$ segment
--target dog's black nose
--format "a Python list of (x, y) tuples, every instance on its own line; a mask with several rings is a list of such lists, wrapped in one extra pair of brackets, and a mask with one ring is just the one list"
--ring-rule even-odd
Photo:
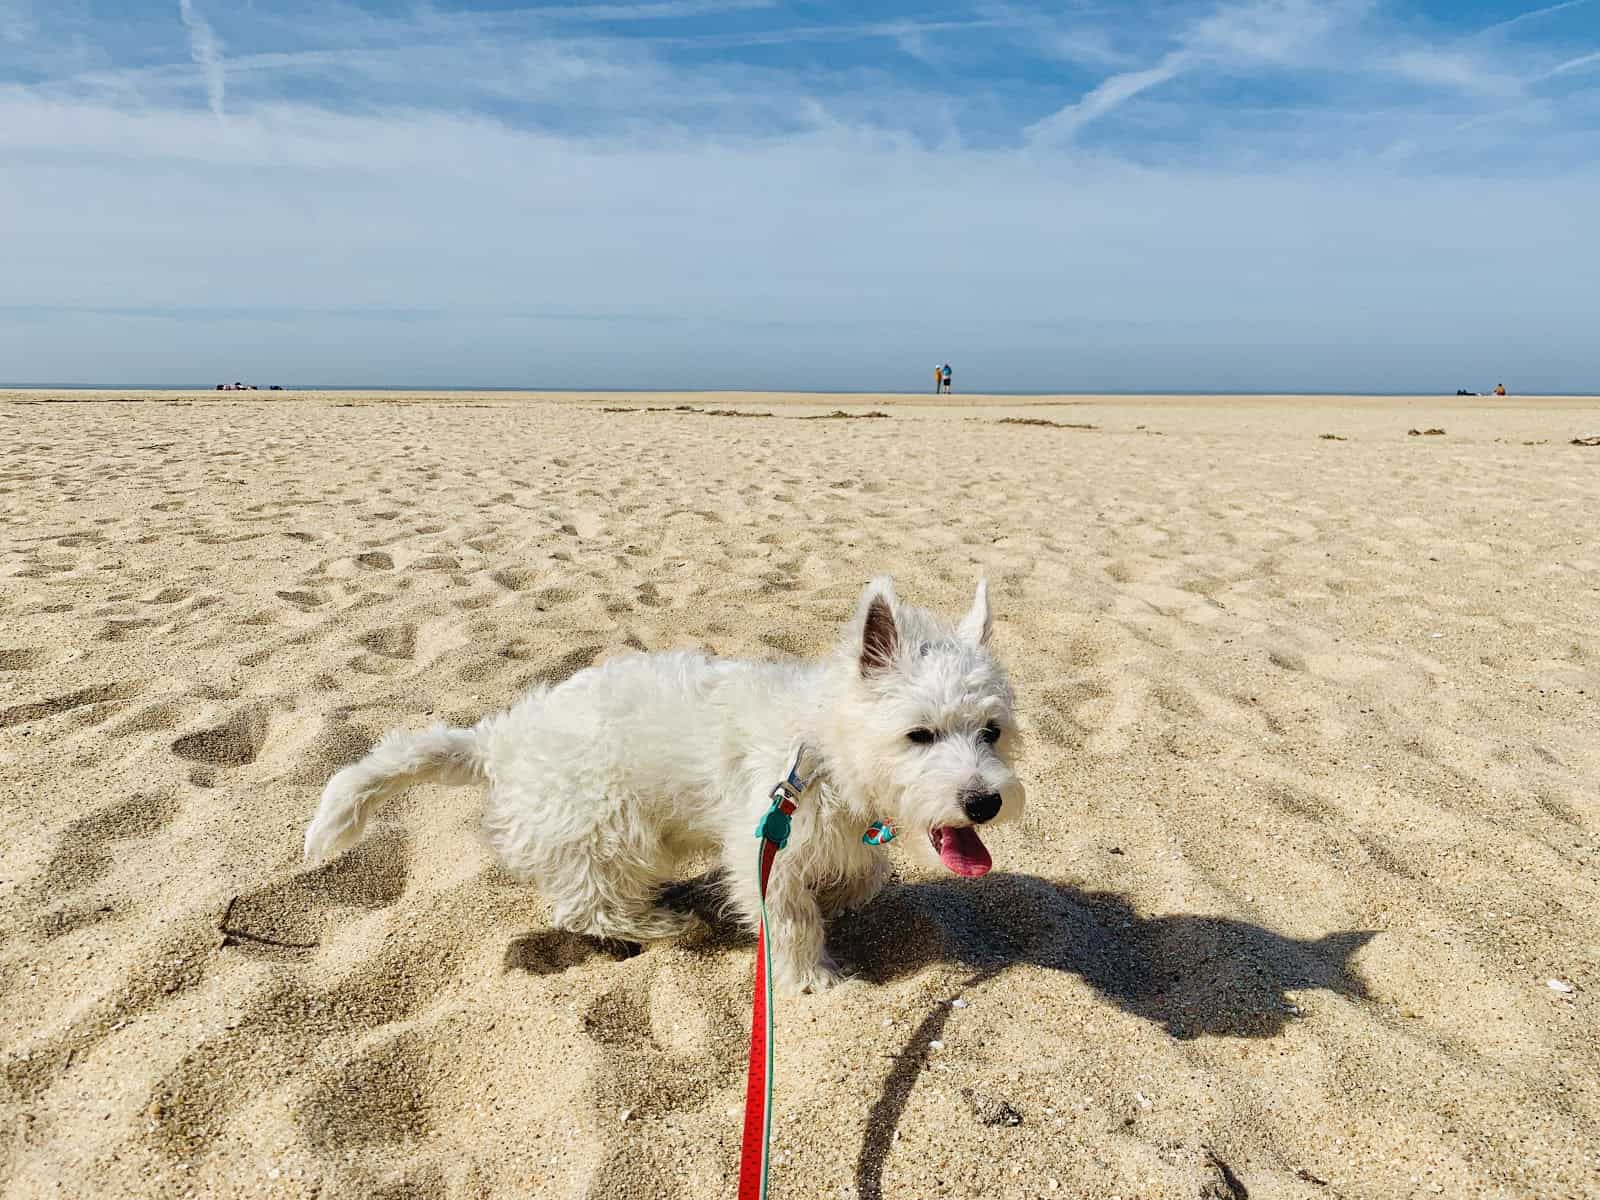
[(989, 821), (999, 812), (1002, 804), (1001, 796), (994, 792), (969, 792), (962, 795), (962, 808), (969, 819), (979, 824)]

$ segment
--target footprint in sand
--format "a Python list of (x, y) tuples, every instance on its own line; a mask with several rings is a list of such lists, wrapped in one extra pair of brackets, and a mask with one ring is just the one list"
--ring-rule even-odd
[(1536, 788), (1532, 793), (1535, 801), (1543, 811), (1553, 818), (1576, 829), (1582, 829), (1584, 824), (1582, 817), (1577, 809), (1560, 797), (1542, 788)]
[(51, 717), (90, 705), (99, 705), (133, 698), (144, 690), (145, 684), (136, 680), (122, 683), (99, 685), (36, 702), (15, 705), (0, 711), (0, 729)]
[[(403, 1027), (448, 989), (468, 951), (459, 934), (460, 912), (426, 915), (404, 934), (387, 939), (321, 989), (309, 987), (300, 975), (283, 973), (229, 1027), (200, 1043), (154, 1087), (146, 1112), (152, 1119), (150, 1141), (163, 1155), (191, 1160), (206, 1155), (232, 1134), (231, 1125), (256, 1098), (237, 1083), (245, 1075), (307, 1083), (291, 1106), (310, 1145), (332, 1159), (416, 1141), (432, 1130), (432, 1111), (451, 1090), (439, 1064), (451, 1062), (434, 1035)], [(292, 962), (315, 956), (324, 913), (342, 907), (380, 909), (398, 902), (405, 888), (412, 854), (400, 830), (383, 830), (324, 867), (292, 874), (236, 898), (225, 912), (223, 953)]]
[(1068, 638), (1066, 644), (1067, 660), (1072, 666), (1085, 669), (1099, 666), (1112, 658), (1116, 650), (1114, 639), (1102, 630), (1089, 628), (1077, 631)]
[(325, 1153), (340, 1153), (417, 1142), (432, 1130), (431, 1105), (436, 1089), (432, 1040), (419, 1032), (403, 1031), (374, 1047), (362, 1050), (333, 1069), (324, 1071), (300, 1106), (300, 1124), (312, 1146)]
[(578, 593), (575, 589), (553, 586), (541, 590), (535, 594), (535, 599), (541, 608), (550, 608), (562, 606), (576, 599)]
[(597, 645), (584, 645), (576, 648), (545, 663), (532, 677), (532, 681), (554, 686), (564, 681), (581, 670), (591, 665), (604, 647)]
[(487, 681), (506, 669), (507, 665), (504, 660), (507, 656), (502, 655), (494, 658), (479, 659), (465, 663), (456, 670), (456, 677), (463, 682), (480, 683)]
[(525, 590), (537, 580), (537, 573), (529, 568), (509, 567), (491, 571), (488, 578), (510, 591), (517, 592)]
[(108, 620), (96, 636), (96, 641), (121, 642), (149, 627), (159, 623), (153, 618), (133, 618), (135, 619)]
[(468, 548), (480, 554), (487, 555), (492, 554), (507, 544), (510, 539), (500, 533), (468, 537), (462, 544)]
[(403, 670), (403, 665), (415, 657), (418, 643), (416, 627), (408, 622), (399, 625), (377, 629), (361, 637), (357, 643), (367, 652), (353, 658), (349, 664), (351, 669), (361, 674), (373, 676), (389, 676)]
[(459, 559), (454, 556), (446, 554), (429, 554), (420, 557), (412, 562), (411, 568), (415, 570), (459, 570), (461, 565)]
[(327, 597), (319, 592), (306, 590), (281, 590), (274, 593), (280, 598), (304, 610), (308, 610), (321, 606), (327, 602)]
[(496, 652), (499, 657), (520, 662), (538, 659), (539, 649), (526, 638), (515, 638), (499, 647)]
[(638, 944), (618, 941), (605, 941), (557, 929), (549, 929), (516, 939), (508, 945), (503, 964), (505, 971), (518, 971), (540, 976), (559, 974), (594, 957), (603, 956), (619, 962), (635, 957), (642, 951)]
[[(598, 1046), (601, 1060), (591, 1081), (596, 1108), (609, 1114), (627, 1111), (632, 1119), (646, 1122), (705, 1107), (719, 1090), (734, 1083), (742, 1061), (739, 1040), (720, 1036), (722, 1030), (737, 1027), (740, 1015), (711, 989), (697, 986), (690, 975), (662, 969), (644, 956), (623, 980), (591, 1002), (583, 1015), (583, 1030)], [(630, 1194), (634, 1185), (649, 1184), (642, 1194), (661, 1195), (661, 1181), (674, 1177), (666, 1163), (652, 1162), (660, 1140), (628, 1137), (619, 1132), (606, 1135), (606, 1156), (585, 1194), (595, 1199)], [(669, 1030), (657, 1029), (652, 1010), (702, 1013), (701, 1019)]]
[(416, 626), (408, 623), (398, 625), (377, 629), (361, 637), (358, 644), (375, 654), (391, 659), (411, 659), (416, 652)]
[(1181, 685), (1163, 681), (1152, 686), (1150, 695), (1161, 709), (1174, 716), (1200, 720), (1205, 716), (1205, 712), (1191, 691)]
[(1370, 862), (1384, 872), (1397, 877), (1412, 880), (1418, 879), (1417, 869), (1408, 864), (1408, 857), (1377, 835), (1366, 833), (1357, 833), (1356, 838), (1366, 853)]
[(339, 908), (382, 909), (395, 904), (403, 894), (410, 872), (410, 842), (402, 830), (386, 829), (376, 831), (351, 850), (323, 866), (308, 871), (298, 870), (282, 879), (236, 897), (226, 914), (225, 931), (230, 945), (255, 956), (299, 960), (314, 950), (321, 933), (323, 913)]
[[(88, 978), (76, 1009), (78, 1014), (63, 1031), (30, 1043), (26, 1053), (7, 1059), (3, 1078), (14, 1094), (25, 1099), (35, 1097), (58, 1081), (74, 1056), (87, 1054), (140, 1015), (154, 1009), (198, 983), (216, 947), (214, 928), (193, 923), (145, 944), (139, 967), (122, 980)], [(110, 983), (111, 991), (96, 990)], [(97, 910), (94, 919), (106, 914)]]
[(1279, 645), (1269, 649), (1267, 657), (1270, 664), (1282, 670), (1297, 672), (1304, 672), (1308, 670), (1308, 665), (1304, 656), (1291, 647)]
[(137, 710), (109, 731), (112, 737), (123, 737), (138, 733), (167, 730), (176, 727), (181, 719), (184, 707), (180, 702), (168, 700), (147, 705)]
[(1334, 808), (1313, 794), (1285, 783), (1273, 783), (1266, 787), (1263, 794), (1268, 801), (1291, 816), (1307, 819), (1324, 825), (1341, 827), (1344, 823)]
[(182, 736), (172, 743), (171, 750), (181, 758), (206, 765), (232, 767), (248, 765), (256, 760), (265, 744), (270, 727), (269, 710), (266, 705), (254, 705), (241, 710), (219, 725)]
[(47, 895), (74, 891), (97, 881), (111, 870), (116, 860), (111, 850), (113, 843), (148, 837), (168, 825), (177, 813), (180, 804), (174, 797), (137, 793), (128, 798), (102, 807), (68, 824), (56, 840), (56, 848), (43, 873), (42, 886)]

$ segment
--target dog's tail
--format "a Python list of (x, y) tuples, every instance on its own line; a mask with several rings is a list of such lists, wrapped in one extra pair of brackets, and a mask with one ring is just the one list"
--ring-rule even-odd
[(305, 858), (308, 863), (321, 863), (359, 842), (369, 817), (388, 799), (411, 784), (431, 782), (460, 786), (485, 780), (486, 774), (477, 730), (449, 728), (439, 724), (417, 733), (397, 729), (385, 735), (363, 759), (338, 771), (327, 782), (316, 814), (305, 834)]

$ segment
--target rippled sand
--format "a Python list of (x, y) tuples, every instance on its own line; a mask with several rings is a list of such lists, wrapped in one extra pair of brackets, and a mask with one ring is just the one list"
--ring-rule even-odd
[[(861, 984), (779, 1006), (775, 1197), (1230, 1197), (1349, 1197), (1600, 1196), (1600, 534), (1600, 450), (1568, 443), (1600, 429), (1594, 400), (1127, 399), (924, 402), (879, 397), (0, 393), (0, 1179), (8, 1196), (732, 1197), (751, 959), (749, 942), (718, 924), (626, 960), (550, 932), (538, 894), (499, 875), (476, 838), (473, 790), (415, 789), (350, 856), (315, 872), (298, 866), (299, 838), (325, 776), (391, 725), (469, 719), (612, 653), (676, 646), (763, 657), (822, 651), (867, 576), (889, 570), (907, 598), (958, 612), (985, 571), (1028, 732), (1029, 817), (990, 839), (997, 870), (974, 883), (908, 866), (880, 901), (831, 935)], [(887, 417), (803, 421), (836, 409)]]

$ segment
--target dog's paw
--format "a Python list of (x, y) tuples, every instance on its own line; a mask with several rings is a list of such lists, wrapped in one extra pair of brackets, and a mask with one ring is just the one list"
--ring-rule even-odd
[(775, 981), (780, 991), (790, 994), (817, 993), (829, 990), (846, 982), (848, 978), (832, 960), (825, 957), (819, 961), (799, 968), (781, 969), (775, 972)]
[(586, 912), (575, 916), (570, 914), (557, 920), (557, 926), (569, 932), (618, 942), (647, 943), (675, 938), (684, 932), (696, 919), (692, 913), (684, 913), (662, 908), (652, 908), (641, 912), (616, 913), (608, 911)]
[(654, 908), (647, 915), (629, 923), (627, 937), (644, 942), (673, 939), (683, 934), (696, 919), (695, 914), (679, 912), (661, 908)]

